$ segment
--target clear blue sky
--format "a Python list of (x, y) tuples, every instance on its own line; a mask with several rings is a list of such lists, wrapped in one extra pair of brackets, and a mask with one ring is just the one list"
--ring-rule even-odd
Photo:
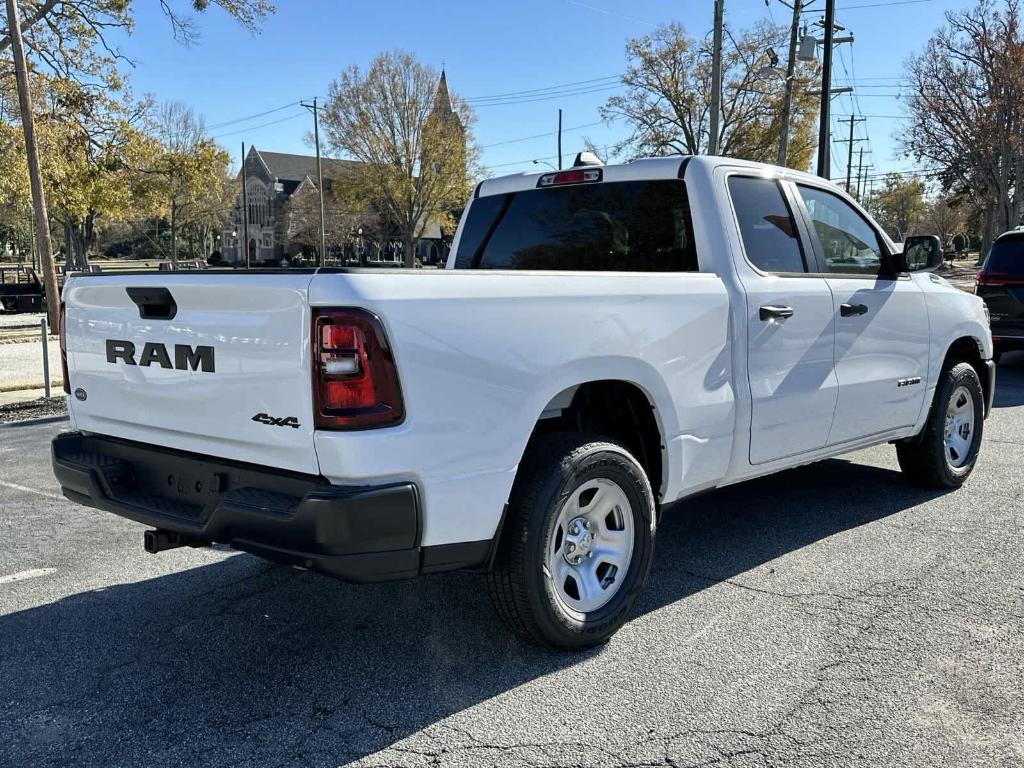
[[(600, 123), (598, 108), (617, 86), (611, 77), (621, 73), (625, 63), (624, 42), (664, 22), (679, 20), (691, 34), (704, 34), (711, 26), (712, 0), (519, 0), (512, 2), (393, 0), (389, 2), (344, 2), (340, 0), (278, 0), (278, 11), (256, 36), (242, 30), (216, 8), (198, 17), (201, 39), (189, 49), (175, 43), (156, 2), (136, 2), (138, 17), (135, 33), (121, 42), (122, 51), (137, 63), (129, 78), (136, 94), (187, 102), (203, 115), (220, 143), (237, 155), (241, 141), (267, 150), (308, 153), (311, 118), (296, 102), (326, 94), (330, 82), (349, 64), (365, 65), (381, 50), (404, 49), (438, 69), (444, 61), (452, 91), (470, 99), (583, 82), (575, 95), (498, 105), (477, 102), (476, 136), (491, 175), (534, 169), (532, 158), (554, 161), (557, 108), (564, 110), (564, 150), (568, 161), (587, 136), (598, 145), (613, 143), (623, 128)], [(837, 118), (855, 112), (869, 116), (856, 130), (876, 171), (915, 167), (913, 160), (898, 158), (896, 138), (903, 109), (895, 96), (907, 57), (921, 48), (948, 9), (965, 6), (964, 0), (839, 0), (837, 19), (857, 37), (854, 45), (839, 45), (834, 84), (856, 84), (856, 104), (849, 94), (835, 97), (833, 111)], [(727, 21), (740, 30), (765, 17), (787, 25), (791, 12), (777, 0), (726, 0)], [(836, 177), (845, 171), (845, 156), (833, 159)], [(834, 122), (836, 138), (847, 133)]]

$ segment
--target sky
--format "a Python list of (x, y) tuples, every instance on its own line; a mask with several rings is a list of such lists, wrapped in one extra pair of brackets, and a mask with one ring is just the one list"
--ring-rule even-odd
[[(625, 69), (625, 42), (671, 20), (680, 22), (691, 35), (705, 35), (712, 25), (713, 0), (522, 0), (500, 3), (465, 0), (382, 0), (358, 3), (347, 0), (277, 0), (278, 11), (255, 34), (243, 29), (216, 7), (196, 17), (201, 38), (188, 48), (175, 41), (157, 2), (135, 2), (137, 21), (133, 35), (115, 40), (134, 67), (127, 70), (134, 94), (186, 102), (205, 118), (210, 134), (237, 157), (242, 142), (269, 151), (311, 153), (312, 117), (297, 102), (327, 95), (330, 83), (351, 63), (365, 68), (379, 51), (401, 49), (439, 70), (444, 65), (452, 92), (471, 101), (477, 116), (474, 132), (489, 176), (535, 170), (556, 162), (557, 109), (563, 109), (563, 151), (567, 165), (587, 138), (599, 147), (614, 144), (625, 132), (624, 125), (602, 123), (598, 109), (610, 95), (622, 90), (615, 78)], [(837, 46), (833, 85), (854, 85), (855, 93), (833, 98), (833, 178), (845, 176), (847, 130), (838, 121), (853, 113), (867, 118), (854, 129), (872, 173), (918, 167), (912, 158), (900, 157), (899, 134), (904, 109), (898, 96), (906, 58), (920, 51), (947, 11), (965, 7), (965, 0), (838, 0), (836, 20), (855, 36), (854, 43)], [(788, 25), (792, 12), (779, 0), (724, 0), (727, 23), (735, 30), (746, 29), (762, 18)], [(815, 1), (805, 18), (818, 20), (824, 0)], [(179, 7), (190, 5), (184, 0), (172, 0)]]

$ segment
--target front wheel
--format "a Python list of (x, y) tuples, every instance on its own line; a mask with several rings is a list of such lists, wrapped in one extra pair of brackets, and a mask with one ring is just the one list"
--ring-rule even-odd
[(513, 488), (503, 536), (493, 570), (486, 576), (489, 595), (497, 613), (512, 630), (529, 641), (557, 648), (578, 649), (604, 642), (622, 626), (634, 606), (649, 574), (654, 551), (655, 509), (652, 491), (643, 468), (628, 451), (614, 443), (574, 433), (551, 433), (537, 436), (528, 448)]
[(974, 468), (982, 441), (984, 418), (984, 396), (980, 380), (974, 368), (966, 363), (960, 363), (943, 372), (937, 388), (934, 401), (923, 431), (919, 436), (897, 443), (897, 456), (902, 472), (916, 482), (933, 488), (952, 489), (963, 484)]

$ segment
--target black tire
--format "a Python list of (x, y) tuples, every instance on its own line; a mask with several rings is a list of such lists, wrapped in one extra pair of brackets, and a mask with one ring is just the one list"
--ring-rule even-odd
[[(485, 576), (489, 596), (497, 614), (512, 631), (531, 642), (559, 649), (579, 649), (602, 643), (612, 636), (628, 618), (646, 582), (653, 558), (655, 531), (655, 503), (648, 479), (639, 462), (623, 447), (596, 436), (573, 433), (551, 433), (538, 435), (528, 446), (512, 490), (502, 536), (493, 569)], [(610, 481), (619, 487), (629, 502), (633, 534), (632, 554), (624, 578), (615, 577), (618, 589), (605, 604), (588, 613), (573, 613), (558, 597), (552, 579), (546, 575), (546, 557), (549, 547), (557, 543), (555, 530), (562, 507), (572, 493), (591, 480)]]
[[(906, 476), (917, 483), (931, 488), (952, 489), (960, 487), (971, 473), (975, 465), (983, 436), (984, 416), (984, 396), (978, 373), (969, 363), (958, 363), (944, 370), (940, 378), (933, 403), (924, 428), (919, 436), (897, 443), (897, 456), (901, 469)], [(944, 442), (946, 416), (952, 397), (962, 387), (966, 388), (972, 396), (974, 417), (969, 449), (962, 458), (958, 457), (956, 465), (948, 458)]]

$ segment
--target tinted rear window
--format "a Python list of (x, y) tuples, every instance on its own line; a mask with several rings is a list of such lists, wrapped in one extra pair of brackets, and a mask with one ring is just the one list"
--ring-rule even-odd
[(1024, 277), (1024, 237), (1013, 237), (998, 241), (992, 247), (983, 267), (984, 272), (1005, 274), (1014, 277)]
[(745, 251), (750, 262), (761, 271), (774, 273), (801, 273), (806, 271), (804, 259), (795, 223), (777, 181), (764, 178), (733, 176), (727, 181), (739, 225)]
[(685, 184), (678, 180), (600, 183), (532, 190), (475, 199), (465, 221), (455, 262), (455, 268), (608, 271), (697, 271), (698, 265), (692, 238)]

